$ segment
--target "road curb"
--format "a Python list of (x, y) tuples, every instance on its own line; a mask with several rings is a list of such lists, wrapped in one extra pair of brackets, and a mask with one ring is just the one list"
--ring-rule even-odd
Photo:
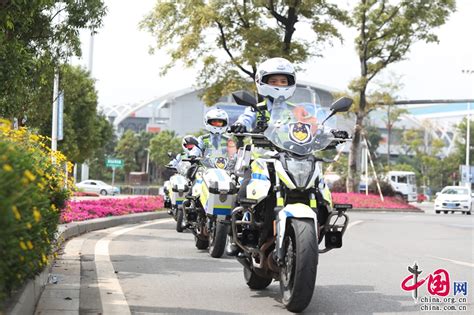
[[(150, 220), (160, 219), (170, 217), (166, 211), (154, 211), (156, 212), (139, 213), (120, 216), (94, 219), (90, 220), (59, 225), (57, 234), (58, 248), (62, 246), (65, 241), (79, 235), (98, 230), (126, 224), (130, 224)], [(37, 303), (40, 298), (48, 280), (51, 269), (54, 263), (54, 259), (48, 265), (40, 274), (33, 279), (29, 281), (8, 300), (5, 304), (5, 308), (6, 314), (17, 315), (34, 314), (35, 308)]]

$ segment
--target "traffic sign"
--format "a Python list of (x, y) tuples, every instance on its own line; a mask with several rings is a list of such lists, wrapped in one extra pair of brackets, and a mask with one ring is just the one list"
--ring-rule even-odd
[(109, 167), (117, 168), (122, 168), (124, 165), (124, 161), (121, 159), (112, 158), (108, 158), (106, 161), (106, 166)]

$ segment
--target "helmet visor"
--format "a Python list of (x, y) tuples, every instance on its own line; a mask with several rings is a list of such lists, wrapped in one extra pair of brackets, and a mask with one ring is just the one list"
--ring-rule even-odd
[(209, 119), (208, 122), (208, 124), (214, 127), (225, 127), (227, 123), (225, 120), (221, 119)]

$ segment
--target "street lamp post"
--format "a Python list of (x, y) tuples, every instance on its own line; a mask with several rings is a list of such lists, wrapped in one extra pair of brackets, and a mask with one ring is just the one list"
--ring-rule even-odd
[[(468, 101), (467, 104), (467, 118), (466, 139), (466, 157), (467, 177), (467, 185), (471, 186), (470, 162), (470, 101)], [(474, 70), (468, 70), (462, 70), (462, 73), (470, 75), (474, 74)]]
[(146, 167), (146, 172), (148, 175), (149, 169), (149, 160), (150, 152), (149, 148), (145, 148), (145, 151), (147, 151)]

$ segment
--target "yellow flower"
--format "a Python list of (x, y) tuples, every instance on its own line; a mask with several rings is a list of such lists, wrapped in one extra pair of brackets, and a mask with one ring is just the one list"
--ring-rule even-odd
[(41, 218), (41, 214), (36, 207), (33, 207), (33, 215), (35, 222), (39, 222)]
[(54, 211), (58, 210), (57, 209), (57, 207), (53, 204), (51, 204), (50, 208)]
[(26, 225), (27, 228), (30, 229), (32, 228), (31, 222), (30, 224), (29, 221)]
[(25, 170), (24, 173), (25, 177), (29, 179), (30, 181), (34, 181), (36, 178), (36, 176), (28, 170)]
[(26, 250), (27, 250), (27, 248), (26, 244), (22, 241), (21, 240), (19, 244), (21, 249)]
[(14, 215), (16, 220), (21, 220), (21, 215), (17, 207), (16, 206), (12, 206), (12, 211)]
[(47, 263), (47, 258), (45, 254), (43, 252), (42, 255), (42, 261), (45, 263)]
[(8, 164), (4, 164), (3, 166), (3, 170), (6, 172), (10, 172), (14, 170), (13, 169), (12, 166)]
[(31, 241), (29, 239), (26, 244), (29, 250), (33, 249), (34, 246), (33, 245)]

